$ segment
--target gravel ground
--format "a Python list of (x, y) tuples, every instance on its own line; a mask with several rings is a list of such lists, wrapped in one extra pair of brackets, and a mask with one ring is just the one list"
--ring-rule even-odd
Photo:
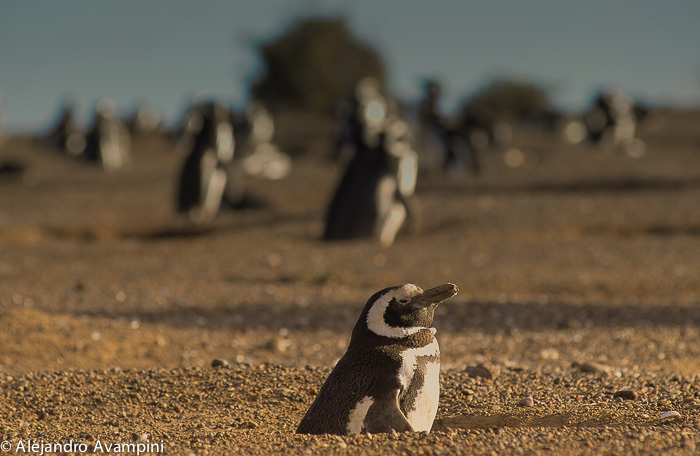
[[(25, 137), (8, 138), (0, 157), (28, 166), (24, 174), (0, 174), (0, 437), (18, 455), (27, 442), (86, 444), (72, 452), (106, 452), (105, 445), (149, 445), (152, 454), (699, 454), (700, 445), (700, 138), (686, 117), (687, 128), (679, 130), (678, 123), (647, 136), (648, 154), (636, 160), (616, 151), (568, 147), (551, 139), (521, 137), (538, 166), (508, 169), (498, 152), (484, 158), (484, 174), (459, 180), (422, 176), (418, 191), (424, 220), (420, 234), (403, 234), (391, 248), (382, 249), (372, 241), (320, 243), (324, 209), (339, 173), (332, 164), (309, 157), (297, 160), (291, 177), (279, 182), (249, 181), (250, 190), (267, 206), (222, 214), (211, 227), (193, 228), (173, 214), (174, 183), (182, 156), (159, 137), (136, 138), (132, 167), (113, 175), (63, 158)], [(383, 287), (408, 282), (427, 287), (446, 282), (457, 283), (461, 293), (437, 308), (435, 325), (442, 352), (442, 393), (436, 422), (432, 433), (346, 436), (295, 436), (294, 429), (349, 340), (350, 331), (367, 297)], [(222, 367), (210, 367), (214, 359), (226, 361)]]

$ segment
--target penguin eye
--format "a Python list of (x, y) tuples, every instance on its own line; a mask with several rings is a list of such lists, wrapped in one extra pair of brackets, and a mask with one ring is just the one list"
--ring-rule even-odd
[(410, 302), (410, 299), (406, 298), (402, 298), (404, 299), (400, 299), (398, 302), (402, 304), (406, 304)]

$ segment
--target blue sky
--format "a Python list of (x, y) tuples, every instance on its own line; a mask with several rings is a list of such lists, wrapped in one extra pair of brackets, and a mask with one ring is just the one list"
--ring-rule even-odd
[(0, 94), (5, 115), (4, 129), (11, 131), (37, 130), (48, 125), (66, 94), (76, 99), (84, 120), (100, 97), (112, 98), (120, 110), (127, 111), (141, 101), (159, 108), (167, 121), (175, 118), (193, 93), (204, 92), (240, 104), (246, 103), (247, 86), (258, 67), (254, 44), (281, 32), (292, 18), (313, 15), (344, 15), (357, 37), (377, 47), (386, 61), (392, 93), (407, 100), (417, 96), (422, 78), (437, 75), (446, 85), (446, 110), (494, 77), (509, 75), (547, 86), (558, 105), (573, 110), (584, 108), (593, 92), (605, 86), (618, 86), (638, 98), (661, 104), (700, 107), (700, 2), (693, 0), (585, 0), (471, 1), (351, 0), (213, 0), (195, 1), (173, 0), (0, 0)]

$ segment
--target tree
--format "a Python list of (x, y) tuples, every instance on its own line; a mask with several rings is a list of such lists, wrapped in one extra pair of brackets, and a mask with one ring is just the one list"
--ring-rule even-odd
[(370, 46), (355, 39), (343, 18), (308, 18), (295, 22), (279, 36), (259, 45), (258, 52), (264, 69), (250, 87), (251, 97), (261, 100), (273, 109), (283, 107), (323, 112), (333, 108), (338, 99), (349, 95), (357, 81), (366, 76), (373, 76), (383, 85), (385, 78), (385, 69), (380, 55)]

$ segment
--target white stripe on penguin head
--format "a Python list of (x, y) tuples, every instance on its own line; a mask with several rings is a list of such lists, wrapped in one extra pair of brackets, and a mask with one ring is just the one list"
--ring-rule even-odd
[(425, 327), (397, 327), (388, 325), (385, 320), (384, 315), (392, 299), (398, 299), (411, 298), (423, 292), (422, 289), (412, 284), (405, 284), (384, 294), (377, 299), (368, 312), (367, 317), (367, 325), (370, 331), (378, 335), (391, 338), (402, 338), (417, 333)]

